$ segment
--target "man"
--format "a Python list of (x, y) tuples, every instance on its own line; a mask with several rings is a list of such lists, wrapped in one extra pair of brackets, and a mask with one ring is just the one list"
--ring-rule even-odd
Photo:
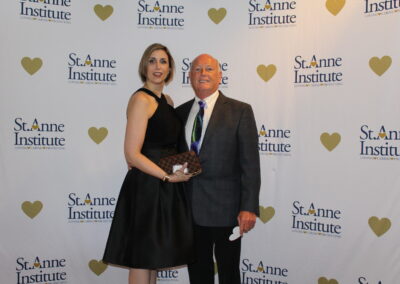
[(190, 148), (198, 152), (203, 171), (200, 175), (193, 177), (188, 184), (188, 197), (192, 208), (195, 227), (195, 247), (197, 259), (195, 263), (188, 265), (190, 284), (214, 284), (214, 271), (213, 252), (214, 250), (218, 269), (219, 284), (240, 284), (240, 274), (239, 270), (241, 238), (230, 242), (229, 238), (234, 227), (239, 225), (241, 234), (246, 233), (254, 227), (259, 208), (260, 172), (257, 129), (252, 109), (250, 105), (226, 97), (218, 90), (222, 75), (218, 61), (208, 54), (202, 54), (192, 61), (190, 73), (190, 81), (196, 97), (190, 101), (178, 107), (177, 112), (185, 126), (185, 136), (181, 142), (181, 149), (186, 150)]

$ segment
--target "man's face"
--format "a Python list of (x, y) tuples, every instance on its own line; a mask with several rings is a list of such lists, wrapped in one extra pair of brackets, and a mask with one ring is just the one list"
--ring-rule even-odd
[(214, 93), (218, 88), (221, 81), (222, 76), (222, 72), (218, 69), (218, 62), (212, 57), (206, 54), (198, 56), (193, 62), (190, 73), (190, 79), (192, 87), (199, 98), (205, 98)]

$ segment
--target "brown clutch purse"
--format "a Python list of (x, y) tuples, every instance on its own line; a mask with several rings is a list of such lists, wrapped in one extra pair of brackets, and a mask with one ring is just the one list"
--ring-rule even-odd
[(189, 151), (161, 158), (158, 164), (167, 174), (172, 174), (174, 165), (183, 165), (186, 161), (189, 165), (187, 166), (189, 173), (193, 175), (197, 175), (201, 173), (202, 169), (200, 163), (199, 158), (195, 152), (193, 151)]

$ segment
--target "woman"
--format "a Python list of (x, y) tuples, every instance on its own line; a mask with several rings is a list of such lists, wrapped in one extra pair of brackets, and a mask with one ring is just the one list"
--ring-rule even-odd
[(180, 122), (175, 114), (170, 97), (162, 93), (163, 87), (172, 80), (174, 72), (174, 61), (168, 49), (160, 44), (152, 44), (144, 52), (139, 67), (139, 73), (144, 86), (133, 94), (128, 104), (127, 113), (127, 122), (124, 148), (126, 160), (130, 169), (127, 174), (121, 189), (109, 235), (103, 260), (108, 263), (129, 267), (129, 284), (156, 284), (156, 269), (171, 267), (186, 264), (194, 259), (192, 249), (193, 241), (191, 216), (188, 209), (184, 193), (184, 182), (189, 179), (190, 175), (184, 173), (184, 167), (170, 176), (155, 163), (162, 157), (177, 153), (176, 146), (181, 128)]

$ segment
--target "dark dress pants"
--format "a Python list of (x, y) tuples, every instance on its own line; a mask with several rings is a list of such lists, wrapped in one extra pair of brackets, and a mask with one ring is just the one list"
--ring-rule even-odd
[(214, 268), (213, 251), (214, 251), (218, 269), (218, 276), (219, 284), (240, 284), (240, 273), (239, 269), (241, 244), (241, 238), (230, 242), (229, 237), (232, 233), (233, 227), (206, 227), (195, 225), (194, 228), (196, 261), (193, 263), (188, 265), (189, 278), (191, 284), (214, 284)]

